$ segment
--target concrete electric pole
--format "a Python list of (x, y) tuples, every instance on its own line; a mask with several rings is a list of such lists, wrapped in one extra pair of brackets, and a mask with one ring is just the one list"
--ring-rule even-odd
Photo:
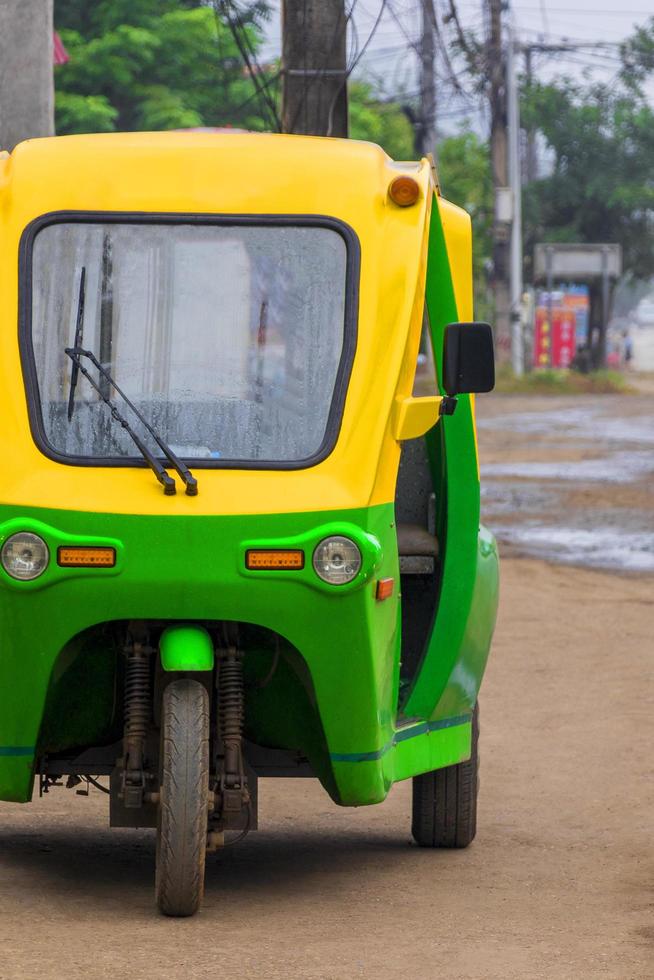
[(282, 128), (283, 132), (348, 137), (346, 38), (347, 21), (344, 0), (282, 0)]
[(0, 149), (11, 150), (23, 139), (54, 135), (53, 32), (53, 0), (0, 0)]
[(509, 30), (507, 48), (507, 84), (508, 148), (508, 172), (511, 189), (512, 213), (510, 247), (510, 312), (511, 334), (511, 362), (515, 376), (521, 376), (524, 372), (524, 361), (522, 315), (523, 271), (522, 214), (522, 177), (521, 170), (519, 97), (516, 70), (516, 59), (517, 47), (512, 30)]
[(421, 0), (422, 20), (422, 27), (419, 51), (420, 57), (420, 116), (416, 144), (416, 150), (421, 157), (431, 153), (435, 153), (436, 145), (436, 93), (435, 70), (435, 15), (433, 5), (433, 0)]
[(487, 63), (489, 79), (491, 119), (491, 158), (492, 174), (495, 197), (495, 211), (493, 229), (493, 290), (494, 296), (496, 353), (499, 362), (507, 362), (510, 356), (511, 338), (510, 316), (511, 302), (509, 283), (509, 237), (512, 218), (512, 194), (509, 186), (506, 78), (502, 39), (502, 16), (503, 0), (488, 0), (489, 28), (487, 43)]

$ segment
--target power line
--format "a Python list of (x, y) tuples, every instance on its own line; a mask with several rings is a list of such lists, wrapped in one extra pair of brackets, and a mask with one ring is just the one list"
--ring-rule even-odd
[(547, 34), (549, 31), (549, 26), (547, 14), (546, 4), (545, 0), (540, 0), (540, 11), (544, 29)]
[[(596, 17), (598, 16), (598, 11), (585, 8), (572, 8), (548, 7), (548, 13), (556, 14), (585, 15)], [(640, 10), (601, 10), (601, 16), (623, 17), (626, 16), (652, 16), (651, 8), (648, 10), (644, 9)], [(538, 12), (542, 9), (542, 5), (538, 7), (518, 5), (512, 5), (513, 11), (532, 12)]]
[(262, 70), (256, 59), (256, 54), (249, 40), (248, 33), (240, 12), (232, 0), (213, 0), (212, 4), (216, 18), (222, 13), (226, 21), (255, 89), (260, 106), (269, 117), (277, 131), (281, 131), (281, 123), (275, 101), (269, 93), (267, 84), (262, 83), (261, 78)]
[[(379, 12), (377, 17), (365, 42), (360, 51), (348, 68), (346, 78), (350, 76), (361, 60), (374, 37), (376, 33), (387, 6), (390, 11), (390, 3), (386, 0), (382, 0)], [(354, 0), (349, 16), (350, 18), (357, 0)]]

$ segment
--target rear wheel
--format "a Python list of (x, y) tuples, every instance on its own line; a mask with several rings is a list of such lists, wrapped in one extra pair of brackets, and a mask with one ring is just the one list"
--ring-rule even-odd
[(162, 701), (160, 766), (161, 772), (160, 799), (157, 832), (156, 875), (155, 889), (157, 905), (162, 913), (171, 916), (190, 916), (198, 910), (203, 896), (208, 810), (209, 746), (209, 701), (206, 688), (195, 680), (181, 679), (172, 682), (165, 688)]
[(420, 775), (413, 779), (412, 835), (418, 844), (425, 847), (466, 848), (475, 838), (478, 789), (478, 758), (479, 712), (476, 704), (472, 719), (471, 757), (468, 761)]

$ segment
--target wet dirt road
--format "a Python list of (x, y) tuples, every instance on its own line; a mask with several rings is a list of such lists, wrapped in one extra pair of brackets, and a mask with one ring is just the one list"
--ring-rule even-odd
[(648, 394), (584, 396), (494, 396), (479, 400), (479, 428), (481, 459), (483, 518), (498, 536), (503, 554), (528, 555), (565, 563), (617, 571), (654, 572), (654, 387)]
[(260, 831), (242, 844), (209, 860), (205, 906), (197, 919), (174, 921), (158, 918), (152, 907), (154, 843), (149, 832), (106, 829), (106, 799), (93, 790), (87, 800), (61, 788), (25, 808), (0, 803), (0, 980), (67, 978), (298, 978), (417, 978), (421, 979), (650, 978), (654, 975), (654, 778), (651, 748), (654, 740), (653, 575), (619, 575), (532, 560), (512, 559), (504, 561), (500, 620), (481, 702), (481, 788), (478, 838), (467, 852), (424, 851), (410, 844), (410, 784), (399, 784), (382, 806), (341, 811), (311, 781), (263, 781)]

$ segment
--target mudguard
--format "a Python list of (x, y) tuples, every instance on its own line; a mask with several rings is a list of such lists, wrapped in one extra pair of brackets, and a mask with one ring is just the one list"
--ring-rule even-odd
[(167, 627), (162, 634), (160, 641), (160, 653), (163, 669), (168, 672), (187, 671), (193, 671), (200, 672), (212, 670), (214, 661), (214, 650), (211, 638), (206, 629), (196, 625), (182, 624)]

